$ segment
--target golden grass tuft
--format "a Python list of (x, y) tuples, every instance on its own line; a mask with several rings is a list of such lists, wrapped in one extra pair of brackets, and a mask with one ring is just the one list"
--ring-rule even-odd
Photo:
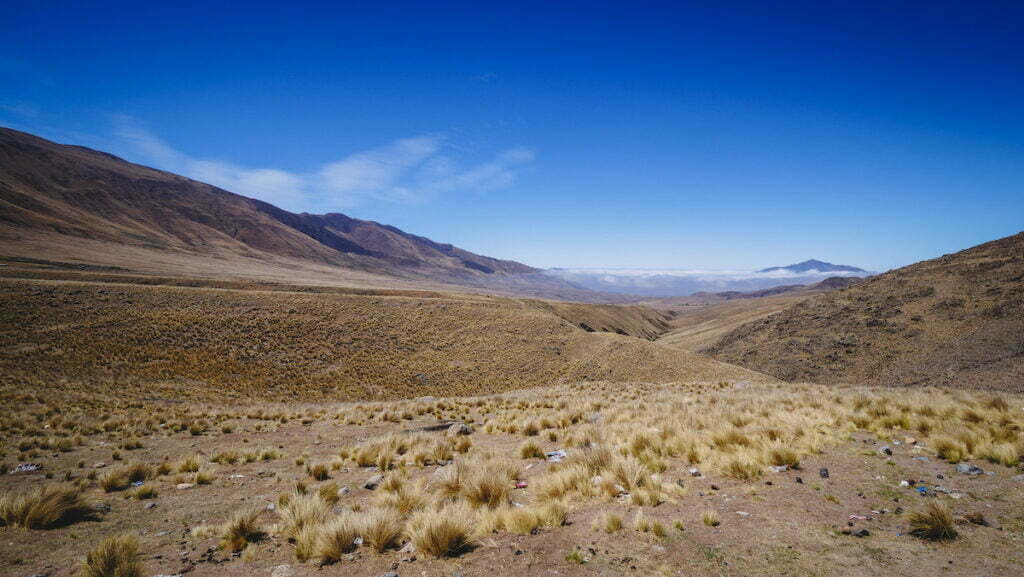
[(0, 519), (7, 526), (19, 526), (31, 529), (47, 529), (69, 524), (88, 517), (93, 513), (93, 509), (87, 504), (81, 495), (81, 490), (72, 486), (50, 485), (23, 495), (7, 493), (0, 496)]
[(907, 517), (910, 527), (910, 532), (916, 536), (931, 540), (950, 540), (956, 537), (955, 521), (951, 510), (941, 502), (934, 500), (930, 500), (920, 509), (910, 512)]
[(244, 549), (251, 543), (255, 543), (262, 539), (265, 533), (258, 520), (261, 510), (256, 508), (251, 510), (238, 512), (220, 528), (221, 545), (232, 551), (240, 551)]
[(138, 554), (138, 539), (133, 536), (116, 536), (105, 539), (94, 549), (88, 553), (85, 560), (78, 573), (79, 577), (143, 577), (144, 573)]
[(435, 557), (456, 556), (470, 549), (474, 543), (475, 516), (473, 510), (465, 502), (454, 502), (435, 509), (430, 509), (418, 512), (411, 517), (406, 528), (407, 535), (418, 550)]

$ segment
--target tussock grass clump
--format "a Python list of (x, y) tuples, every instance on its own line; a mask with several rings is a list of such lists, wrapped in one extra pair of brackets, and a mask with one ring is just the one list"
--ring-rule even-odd
[(296, 493), (287, 496), (280, 509), (280, 515), (279, 534), (288, 541), (297, 541), (300, 533), (305, 529), (321, 525), (328, 519), (331, 505), (318, 495), (307, 495)]
[(932, 540), (949, 540), (955, 538), (957, 534), (953, 514), (947, 506), (937, 500), (930, 500), (921, 508), (909, 513), (907, 518), (910, 525), (911, 533), (922, 538)]
[(373, 548), (379, 553), (398, 544), (404, 532), (404, 521), (401, 514), (391, 509), (374, 509), (363, 514), (361, 520), (361, 534), (366, 544)]
[(328, 465), (321, 463), (308, 467), (307, 472), (314, 480), (319, 481), (328, 480), (330, 477)]
[(259, 522), (260, 508), (238, 512), (220, 528), (221, 545), (232, 551), (240, 551), (244, 549), (251, 543), (257, 542), (263, 538), (265, 534)]
[(405, 532), (418, 550), (436, 557), (456, 556), (472, 548), (474, 541), (474, 532), (476, 521), (473, 509), (463, 502), (454, 502), (438, 508), (421, 511), (411, 516)]
[(622, 529), (623, 525), (622, 517), (614, 513), (609, 512), (605, 512), (602, 516), (597, 519), (594, 524), (595, 528), (602, 530), (607, 533), (613, 533)]
[[(358, 515), (350, 511), (345, 511), (340, 514), (331, 518), (327, 522), (320, 525), (306, 527), (302, 533), (299, 543), (310, 542), (313, 554), (324, 562), (329, 563), (340, 561), (344, 554), (354, 551), (357, 547), (356, 538), (361, 536), (362, 528), (361, 520)], [(297, 547), (297, 555), (301, 548)]]
[(125, 490), (130, 487), (132, 483), (142, 482), (155, 476), (155, 470), (149, 465), (140, 463), (116, 469), (108, 473), (101, 478), (100, 484), (106, 493)]
[(94, 549), (88, 553), (79, 573), (79, 577), (143, 577), (144, 573), (138, 554), (138, 539), (133, 536), (116, 536), (105, 539)]
[(483, 507), (494, 508), (507, 503), (513, 480), (519, 475), (519, 467), (506, 458), (475, 458), (461, 459), (446, 469), (438, 484), (441, 494), (451, 499), (459, 498), (475, 507)]
[(744, 452), (742, 452), (729, 456), (721, 470), (727, 476), (742, 480), (751, 480), (759, 478), (763, 473), (763, 469), (756, 459)]
[(702, 513), (702, 521), (704, 525), (711, 527), (718, 527), (721, 523), (719, 516), (717, 512), (709, 509)]
[(6, 526), (19, 526), (31, 529), (49, 529), (87, 518), (93, 514), (93, 510), (82, 497), (80, 489), (70, 486), (50, 485), (24, 495), (6, 493), (0, 496), (0, 519)]
[(200, 460), (198, 456), (189, 456), (180, 461), (177, 468), (179, 473), (193, 473), (199, 471), (201, 464)]
[(545, 458), (545, 453), (536, 441), (532, 440), (528, 440), (521, 445), (519, 449), (519, 456), (524, 459), (539, 458)]

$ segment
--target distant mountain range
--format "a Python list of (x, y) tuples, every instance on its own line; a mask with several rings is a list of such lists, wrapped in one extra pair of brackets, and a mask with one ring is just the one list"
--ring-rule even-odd
[(768, 273), (778, 271), (789, 271), (795, 273), (809, 273), (814, 270), (821, 273), (832, 272), (847, 272), (867, 275), (868, 271), (857, 267), (846, 265), (838, 265), (814, 259), (810, 259), (802, 262), (786, 266), (779, 266), (762, 269), (756, 272), (763, 273)]
[(180, 275), (258, 278), (293, 281), (307, 278), (317, 282), (396, 287), (421, 285), (470, 287), (544, 297), (595, 300), (601, 297), (519, 262), (486, 257), (375, 222), (356, 219), (342, 214), (298, 214), (185, 177), (126, 162), (112, 155), (82, 147), (58, 144), (21, 132), (0, 127), (0, 258), (95, 266)]
[(692, 295), (698, 293), (747, 293), (782, 287), (813, 285), (831, 277), (858, 277), (871, 275), (868, 271), (854, 266), (837, 265), (813, 259), (783, 267), (773, 267), (755, 271), (675, 270), (649, 269), (548, 269), (547, 273), (577, 285), (596, 291), (611, 293), (621, 293), (660, 298)]

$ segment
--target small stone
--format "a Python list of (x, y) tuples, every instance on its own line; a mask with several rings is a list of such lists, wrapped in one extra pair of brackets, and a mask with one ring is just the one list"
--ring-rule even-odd
[(883, 446), (883, 447), (879, 449), (879, 452), (883, 454), (891, 456), (893, 453), (893, 449), (887, 446)]
[(980, 475), (984, 473), (982, 469), (976, 466), (965, 463), (960, 463), (956, 465), (956, 472), (969, 475)]
[(803, 483), (803, 481), (802, 477), (797, 476), (795, 479), (795, 482), (801, 484)]
[(870, 535), (870, 532), (866, 529), (860, 529), (853, 532), (852, 535), (856, 537), (861, 538), (866, 537)]
[(97, 469), (103, 468), (106, 467), (106, 464), (102, 462), (97, 462), (99, 463), (95, 463), (93, 467)]
[(157, 507), (157, 504), (153, 502), (149, 502), (145, 504), (144, 509), (149, 510), (149, 509), (153, 509)]
[(449, 426), (445, 436), (452, 437), (463, 435), (468, 435), (473, 432), (472, 428), (468, 425), (460, 422), (456, 422)]
[(830, 478), (830, 474), (828, 469), (826, 468), (820, 468), (819, 473), (820, 477), (824, 479)]
[(274, 568), (271, 573), (269, 577), (288, 577), (293, 576), (294, 572), (290, 566), (291, 565), (279, 565)]
[(176, 485), (176, 489), (181, 490), (185, 490), (193, 488), (196, 485), (193, 483), (180, 483)]
[(370, 490), (374, 490), (383, 482), (384, 478), (384, 474), (378, 474), (373, 476), (366, 481), (363, 486), (366, 489)]
[(394, 571), (390, 571), (380, 576), (383, 577), (399, 577), (398, 573)]
[(701, 473), (697, 467), (692, 467), (688, 469), (689, 474), (694, 477), (702, 477)]

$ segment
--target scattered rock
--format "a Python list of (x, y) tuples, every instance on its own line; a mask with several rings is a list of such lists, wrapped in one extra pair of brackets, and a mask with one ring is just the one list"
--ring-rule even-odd
[(398, 573), (394, 571), (390, 571), (380, 576), (383, 577), (399, 577)]
[(103, 468), (106, 467), (106, 464), (102, 462), (96, 462), (93, 467), (97, 469)]
[(701, 473), (697, 467), (690, 467), (688, 470), (689, 474), (694, 477), (702, 477)]
[(789, 470), (789, 465), (773, 465), (768, 467), (769, 471), (776, 473), (784, 472)]
[(384, 474), (378, 474), (373, 476), (366, 481), (363, 486), (366, 489), (371, 490), (375, 490), (383, 482), (384, 478)]
[(34, 463), (21, 463), (15, 467), (10, 470), (10, 474), (25, 472), (33, 472), (41, 470), (43, 468), (42, 465)]
[(193, 483), (180, 483), (176, 485), (176, 489), (181, 490), (185, 490), (193, 488), (196, 485)]
[(820, 468), (819, 473), (820, 477), (824, 479), (830, 478), (830, 474), (828, 469), (826, 468)]
[(984, 473), (982, 469), (976, 466), (965, 463), (960, 463), (956, 465), (956, 472), (969, 475), (980, 475)]
[(892, 448), (888, 446), (884, 446), (879, 449), (879, 453), (891, 456), (893, 452)]
[(860, 530), (853, 531), (851, 534), (855, 537), (861, 538), (865, 537), (870, 536), (870, 532), (866, 529), (858, 529)]
[(797, 476), (795, 479), (795, 482), (802, 485), (803, 481), (802, 477)]
[(294, 573), (293, 569), (288, 565), (279, 565), (274, 568), (271, 573), (269, 577), (291, 577)]
[(469, 425), (460, 422), (456, 422), (451, 424), (447, 429), (446, 436), (451, 437), (462, 435), (468, 435), (472, 433), (473, 429)]
[(149, 510), (149, 509), (153, 509), (157, 507), (157, 504), (153, 502), (149, 502), (145, 504), (144, 509)]

